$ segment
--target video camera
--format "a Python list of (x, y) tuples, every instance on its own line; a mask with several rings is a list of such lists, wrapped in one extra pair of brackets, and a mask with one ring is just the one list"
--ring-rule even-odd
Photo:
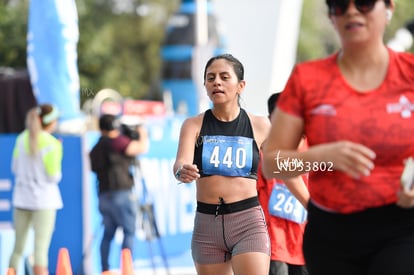
[(133, 140), (138, 140), (140, 139), (140, 135), (138, 131), (137, 130), (138, 127), (142, 127), (139, 125), (133, 125), (121, 124), (120, 127), (120, 132), (124, 135), (128, 137)]

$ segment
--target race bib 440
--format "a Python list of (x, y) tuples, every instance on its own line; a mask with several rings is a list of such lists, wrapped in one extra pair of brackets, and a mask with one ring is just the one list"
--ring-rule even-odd
[(253, 153), (253, 142), (252, 138), (233, 136), (204, 136), (203, 139), (202, 165), (203, 173), (210, 175), (237, 176), (247, 176), (251, 173)]

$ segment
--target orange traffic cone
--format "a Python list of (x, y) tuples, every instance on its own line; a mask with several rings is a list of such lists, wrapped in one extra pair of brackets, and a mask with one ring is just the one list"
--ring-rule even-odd
[(132, 275), (134, 274), (133, 269), (133, 264), (131, 252), (128, 248), (123, 248), (121, 254), (121, 274), (124, 275)]
[(56, 275), (73, 275), (70, 260), (69, 253), (67, 249), (65, 248), (61, 248), (59, 251), (57, 264), (56, 271)]
[(14, 268), (9, 267), (7, 270), (6, 275), (16, 275), (16, 272)]

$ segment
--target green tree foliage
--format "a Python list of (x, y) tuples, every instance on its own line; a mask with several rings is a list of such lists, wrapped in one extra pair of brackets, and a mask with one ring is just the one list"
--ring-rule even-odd
[[(89, 91), (97, 91), (103, 88), (111, 88), (117, 90), (125, 97), (140, 99), (145, 98), (160, 99), (160, 91), (157, 85), (162, 62), (160, 55), (160, 49), (164, 36), (167, 19), (171, 13), (175, 11), (178, 6), (178, 2), (169, 0), (135, 1), (118, 1), (104, 0), (98, 1), (78, 1), (80, 38), (78, 47), (79, 57), (79, 68), (81, 87)], [(81, 93), (82, 96), (89, 96), (95, 93)], [(117, 6), (116, 2), (127, 4), (123, 6)]]
[(27, 7), (27, 1), (21, 1), (14, 4), (15, 5), (8, 4), (8, 1), (0, 1), (0, 67), (9, 67), (17, 69), (22, 69), (26, 68), (26, 44), (28, 8)]
[[(178, 8), (179, 0), (77, 0), (77, 4), (80, 36), (78, 46), (78, 68), (80, 77), (81, 95), (81, 103), (103, 88), (111, 88), (116, 90), (126, 97), (137, 99), (160, 99), (159, 77), (162, 63), (160, 49), (164, 37), (166, 24), (170, 15)], [(16, 0), (10, 1), (2, 0), (0, 4), (0, 52), (0, 66), (16, 68), (26, 68), (26, 42), (29, 0), (22, 1)]]
[[(103, 88), (111, 88), (120, 92), (123, 96), (138, 99), (161, 99), (160, 75), (162, 62), (160, 54), (160, 50), (164, 37), (166, 24), (170, 15), (177, 10), (181, 0), (76, 0), (78, 15), (80, 36), (78, 46), (78, 67), (80, 76), (81, 94), (81, 103)], [(297, 62), (322, 57), (338, 49), (338, 41), (327, 15), (325, 0), (303, 0), (301, 27), (298, 46)], [(26, 44), (29, 0), (0, 0), (0, 66), (16, 68), (26, 68)], [(404, 26), (409, 21), (414, 19), (414, 6), (411, 0), (395, 0), (397, 7), (385, 38), (388, 42), (395, 34), (396, 30)], [(82, 90), (88, 91), (83, 94)]]

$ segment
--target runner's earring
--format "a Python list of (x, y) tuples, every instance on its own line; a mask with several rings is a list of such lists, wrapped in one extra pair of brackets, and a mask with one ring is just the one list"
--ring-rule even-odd
[(392, 18), (393, 14), (391, 10), (389, 9), (387, 9), (386, 12), (386, 17), (389, 22)]

